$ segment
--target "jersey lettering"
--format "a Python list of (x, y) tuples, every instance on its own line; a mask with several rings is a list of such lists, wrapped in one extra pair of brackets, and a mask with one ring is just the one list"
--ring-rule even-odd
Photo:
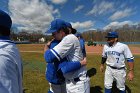
[(121, 53), (120, 53), (116, 51), (107, 51), (107, 54), (110, 55), (115, 55), (120, 56)]

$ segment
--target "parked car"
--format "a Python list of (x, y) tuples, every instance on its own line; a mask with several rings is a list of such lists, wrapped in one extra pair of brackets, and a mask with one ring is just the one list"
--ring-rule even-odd
[(93, 41), (88, 41), (87, 45), (90, 46), (94, 45), (93, 44)]

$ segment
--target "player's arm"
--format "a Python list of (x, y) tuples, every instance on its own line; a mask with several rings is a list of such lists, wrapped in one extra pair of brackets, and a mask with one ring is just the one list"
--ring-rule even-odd
[(61, 61), (64, 57), (68, 55), (68, 54), (71, 50), (73, 46), (73, 42), (71, 37), (67, 37), (67, 35), (61, 42), (52, 49), (49, 49), (45, 52), (44, 57), (46, 61), (46, 62), (51, 63), (51, 62), (55, 62), (55, 59), (57, 61)]
[[(53, 53), (57, 56), (58, 59), (62, 59), (68, 55), (70, 53), (74, 46), (75, 39), (72, 37), (68, 35), (69, 36), (64, 37), (63, 39), (58, 45), (53, 48)], [(77, 37), (76, 39), (78, 40)], [(56, 55), (56, 54), (57, 54), (58, 55)]]
[(83, 66), (87, 64), (86, 60), (81, 60), (83, 61), (78, 62), (80, 61), (70, 61), (72, 62), (68, 61), (70, 62), (65, 61), (59, 64), (59, 69), (57, 70), (61, 70), (63, 74), (71, 72), (79, 69), (79, 67), (80, 69), (82, 65)]
[(127, 61), (129, 67), (129, 71), (127, 77), (130, 81), (133, 80), (134, 76), (134, 58), (128, 46), (126, 45), (124, 49), (124, 55)]
[(107, 58), (107, 52), (106, 54), (105, 49), (106, 45), (104, 45), (103, 52), (102, 53), (102, 57), (101, 61), (100, 70), (102, 73), (104, 70), (104, 63), (106, 62)]
[(51, 49), (48, 49), (44, 54), (45, 61), (48, 63), (57, 62), (61, 60), (58, 58), (57, 57), (53, 52)]
[(134, 60), (132, 59), (128, 60), (127, 61), (129, 67), (129, 71), (127, 77), (130, 81), (133, 80), (134, 76)]
[(61, 60), (69, 54), (71, 50), (74, 46), (72, 45), (75, 43), (72, 43), (76, 41), (75, 40), (74, 38), (70, 36), (66, 36), (61, 42), (52, 49), (50, 49), (46, 51), (44, 56), (47, 63), (48, 61), (48, 63), (51, 62), (60, 61)]
[(102, 73), (104, 70), (104, 63), (106, 62), (107, 58), (103, 57), (102, 57), (101, 61), (100, 70)]

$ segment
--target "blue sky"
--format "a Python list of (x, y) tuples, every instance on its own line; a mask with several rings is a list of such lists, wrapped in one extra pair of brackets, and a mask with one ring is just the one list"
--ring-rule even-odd
[(40, 31), (40, 30), (44, 32), (49, 28), (50, 24), (50, 23), (53, 19), (60, 18), (71, 23), (73, 27), (77, 29), (79, 32), (83, 32), (88, 30), (99, 29), (108, 29), (112, 27), (120, 27), (126, 24), (132, 25), (140, 23), (140, 0), (1, 0), (0, 4), (0, 8), (10, 14), (12, 18), (14, 26), (20, 31), (20, 30), (35, 31)]

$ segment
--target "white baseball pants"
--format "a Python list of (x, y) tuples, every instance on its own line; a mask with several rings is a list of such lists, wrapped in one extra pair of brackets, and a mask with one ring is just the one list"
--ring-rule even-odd
[(77, 82), (73, 81), (67, 81), (66, 79), (66, 87), (67, 93), (90, 93), (90, 81), (89, 77), (85, 77), (87, 78), (83, 80), (81, 78), (80, 81)]
[(114, 81), (115, 79), (117, 86), (118, 89), (123, 91), (124, 89), (125, 91), (125, 86), (126, 74), (126, 70), (124, 69), (119, 69), (121, 70), (110, 68), (112, 67), (106, 66), (105, 77), (104, 82), (105, 88), (110, 89), (112, 88), (113, 79)]

